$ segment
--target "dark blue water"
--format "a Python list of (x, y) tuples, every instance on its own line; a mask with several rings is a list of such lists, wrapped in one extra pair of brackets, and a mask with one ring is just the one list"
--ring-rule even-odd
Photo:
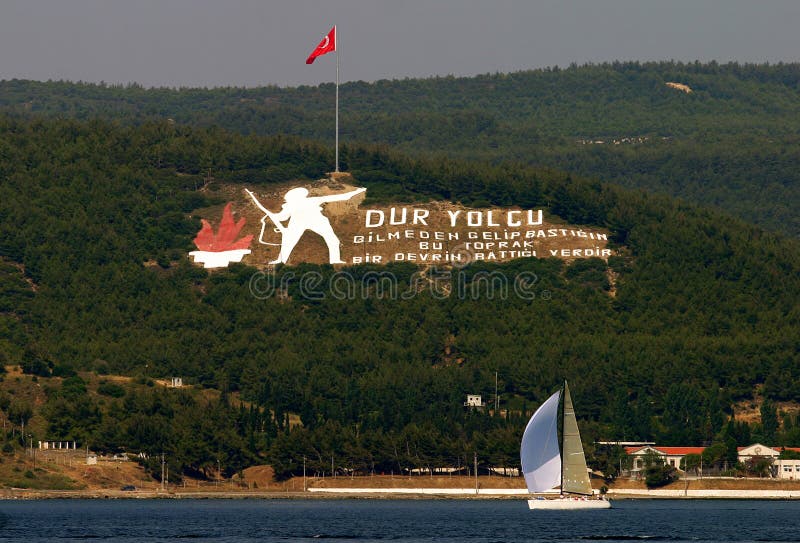
[(737, 542), (800, 541), (800, 501), (682, 501), (676, 500), (616, 501), (612, 510), (575, 512), (529, 511), (524, 500), (323, 500), (42, 500), (38, 501), (0, 501), (0, 541), (39, 542), (101, 541), (128, 542), (194, 541), (227, 542), (415, 542), (501, 543), (532, 542), (652, 541)]

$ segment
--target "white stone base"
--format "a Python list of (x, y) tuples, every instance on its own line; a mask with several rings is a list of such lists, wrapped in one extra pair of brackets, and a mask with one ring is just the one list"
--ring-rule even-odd
[(246, 249), (233, 250), (217, 252), (205, 251), (193, 251), (188, 254), (194, 258), (194, 263), (202, 263), (206, 269), (223, 267), (227, 267), (231, 263), (241, 261), (244, 255), (250, 254), (252, 250)]

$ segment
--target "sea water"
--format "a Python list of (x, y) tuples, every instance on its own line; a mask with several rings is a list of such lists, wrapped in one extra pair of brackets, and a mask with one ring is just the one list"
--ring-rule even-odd
[(633, 500), (615, 501), (613, 509), (594, 511), (529, 511), (525, 500), (316, 500), (244, 499), (216, 500), (177, 499), (145, 500), (126, 499), (122, 500), (68, 500), (0, 501), (0, 542), (40, 542), (105, 541), (124, 542), (156, 542), (181, 540), (219, 542), (315, 542), (327, 540), (339, 542), (440, 542), (481, 543), (623, 541), (716, 542), (787, 542), (800, 540), (800, 501), (688, 500)]

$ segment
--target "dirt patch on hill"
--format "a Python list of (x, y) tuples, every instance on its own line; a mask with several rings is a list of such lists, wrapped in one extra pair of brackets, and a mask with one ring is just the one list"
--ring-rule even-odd
[(257, 466), (253, 466), (244, 470), (243, 473), (246, 480), (254, 483), (261, 487), (265, 487), (274, 482), (274, 471), (272, 467), (267, 465), (261, 465)]
[(84, 465), (72, 470), (64, 470), (72, 479), (79, 481), (89, 489), (113, 489), (125, 486), (133, 486), (139, 489), (154, 489), (158, 487), (158, 483), (145, 472), (143, 468), (134, 462), (125, 461), (113, 463), (100, 463), (96, 465)]

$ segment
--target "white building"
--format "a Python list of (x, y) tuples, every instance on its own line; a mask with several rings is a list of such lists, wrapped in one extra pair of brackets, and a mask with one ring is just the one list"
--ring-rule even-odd
[(655, 455), (663, 459), (664, 463), (677, 469), (681, 469), (681, 462), (686, 455), (693, 454), (702, 454), (706, 447), (679, 447), (661, 446), (657, 447), (649, 445), (638, 447), (625, 447), (626, 453), (632, 457), (631, 472), (641, 472), (645, 466), (645, 457), (649, 455)]
[(77, 450), (77, 445), (75, 441), (38, 441), (38, 448), (41, 450)]
[(758, 443), (745, 447), (737, 447), (738, 461), (742, 463), (746, 463), (754, 458), (766, 458), (774, 460), (777, 459), (780, 454), (780, 449), (769, 447)]
[(777, 473), (777, 477), (781, 479), (800, 480), (800, 460), (792, 459), (779, 459), (776, 461)]
[(800, 452), (800, 448), (796, 447), (770, 447), (757, 443), (749, 446), (738, 448), (738, 459), (740, 463), (745, 463), (755, 458), (759, 458), (768, 459), (772, 464), (773, 468), (772, 472), (774, 476), (781, 479), (800, 480), (800, 460), (794, 459), (780, 459), (779, 456), (783, 450), (787, 450), (796, 452)]
[(465, 407), (481, 407), (479, 408), (485, 407), (485, 403), (483, 403), (481, 395), (476, 395), (468, 394), (466, 401), (464, 404)]

